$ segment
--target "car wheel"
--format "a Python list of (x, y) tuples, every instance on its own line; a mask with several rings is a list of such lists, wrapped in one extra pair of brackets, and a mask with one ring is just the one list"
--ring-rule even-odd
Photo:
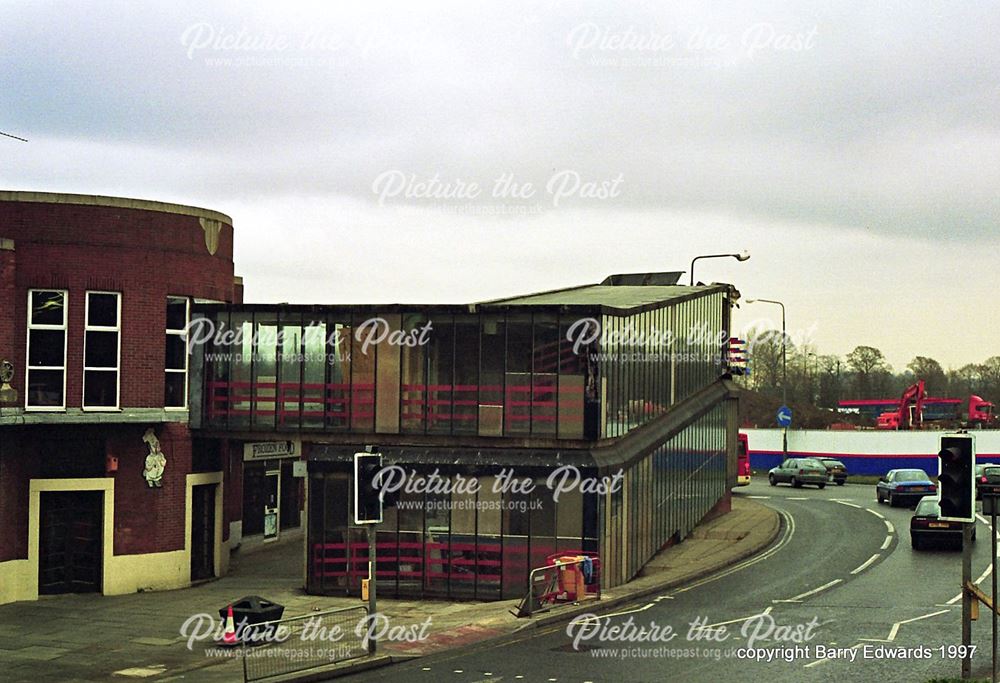
[(839, 486), (843, 486), (845, 483), (845, 481), (836, 481), (836, 485)]
[(825, 483), (822, 483), (818, 484), (818, 489), (822, 490), (825, 488), (826, 484)]
[(918, 551), (923, 549), (923, 545), (919, 538), (915, 536), (911, 535), (911, 545), (912, 549)]
[(892, 492), (889, 492), (888, 497), (888, 503), (890, 507), (895, 507), (896, 505)]
[(876, 495), (877, 493), (877, 502), (878, 504), (882, 504), (884, 502), (884, 498), (882, 493), (881, 490), (877, 490)]
[(770, 486), (776, 486), (777, 483), (774, 475), (773, 474), (769, 474), (768, 479)]
[(795, 488), (799, 488), (802, 486), (800, 482), (793, 476), (790, 481), (791, 486)]

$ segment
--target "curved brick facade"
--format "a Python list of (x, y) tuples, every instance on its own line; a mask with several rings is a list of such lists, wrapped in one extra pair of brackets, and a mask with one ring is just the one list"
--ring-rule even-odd
[[(53, 519), (82, 517), (66, 506), (87, 506), (100, 529), (90, 531), (100, 544), (96, 589), (108, 594), (187, 585), (207, 570), (197, 568), (198, 545), (208, 527), (215, 527), (201, 547), (209, 576), (226, 573), (230, 524), (239, 520), (238, 484), (230, 488), (227, 473), (242, 463), (231, 463), (228, 452), (201, 453), (187, 425), (187, 411), (166, 408), (167, 297), (233, 302), (242, 301), (242, 287), (234, 277), (232, 220), (224, 214), (204, 209), (134, 199), (46, 193), (0, 192), (0, 358), (13, 366), (13, 376), (0, 399), (0, 602), (34, 598), (58, 582), (58, 569), (50, 569), (54, 539), (46, 536)], [(35, 397), (39, 384), (27, 382), (29, 290), (65, 290), (65, 359), (63, 403), (43, 408), (26, 400), (29, 390)], [(120, 293), (117, 405), (83, 408), (87, 292)], [(148, 487), (143, 471), (149, 448), (143, 437), (151, 429), (168, 461), (159, 487)]]
[[(122, 292), (121, 407), (163, 407), (165, 300), (170, 295), (230, 302), (240, 300), (241, 293), (234, 290), (232, 221), (228, 216), (208, 210), (147, 201), (78, 195), (14, 192), (0, 192), (0, 239), (6, 240), (0, 252), (0, 356), (12, 362), (16, 372), (11, 384), (23, 397), (25, 360), (24, 353), (28, 288), (66, 289), (69, 293), (68, 315), (66, 408), (80, 407), (82, 394), (83, 335), (71, 331), (84, 329), (84, 292), (98, 290)], [(214, 253), (210, 253), (206, 236), (219, 228)]]

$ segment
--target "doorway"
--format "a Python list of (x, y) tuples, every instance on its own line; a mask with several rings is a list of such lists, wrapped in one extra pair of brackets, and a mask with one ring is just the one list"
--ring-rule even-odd
[(215, 512), (216, 484), (207, 484), (192, 486), (191, 549), (191, 582), (213, 578), (215, 574), (214, 560), (215, 538)]
[(103, 541), (102, 537), (104, 492), (100, 491), (44, 491), (40, 493), (39, 542), (39, 594), (48, 594), (101, 592)]

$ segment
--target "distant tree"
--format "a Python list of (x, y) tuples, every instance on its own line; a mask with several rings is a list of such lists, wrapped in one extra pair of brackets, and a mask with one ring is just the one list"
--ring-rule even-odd
[(954, 397), (960, 397), (975, 393), (980, 390), (979, 386), (981, 382), (980, 373), (980, 366), (974, 363), (970, 363), (963, 366), (957, 370), (950, 370), (948, 373), (948, 395)]
[(860, 345), (846, 356), (846, 361), (854, 376), (854, 393), (857, 398), (875, 398), (889, 390), (891, 374), (891, 369), (880, 350), (870, 346)]
[(817, 406), (835, 409), (842, 397), (841, 360), (837, 355), (822, 355), (817, 358), (819, 370), (818, 375), (818, 397)]
[(979, 389), (983, 397), (996, 403), (1000, 400), (1000, 356), (992, 356), (981, 364), (977, 366), (980, 380)]
[(931, 358), (921, 356), (917, 356), (906, 366), (913, 374), (915, 380), (924, 380), (927, 394), (941, 395), (947, 390), (947, 377), (942, 367), (939, 362)]
[(749, 386), (754, 390), (773, 395), (780, 395), (782, 379), (782, 355), (781, 332), (773, 330), (751, 330), (747, 335), (748, 356), (751, 373), (749, 380)]

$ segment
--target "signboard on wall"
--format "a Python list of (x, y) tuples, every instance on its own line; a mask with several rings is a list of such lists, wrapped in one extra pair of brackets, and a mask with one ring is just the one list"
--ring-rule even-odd
[(299, 457), (301, 450), (301, 443), (297, 440), (289, 440), (287, 441), (276, 441), (250, 442), (244, 444), (244, 453), (243, 457), (244, 461), (264, 460), (282, 458)]

